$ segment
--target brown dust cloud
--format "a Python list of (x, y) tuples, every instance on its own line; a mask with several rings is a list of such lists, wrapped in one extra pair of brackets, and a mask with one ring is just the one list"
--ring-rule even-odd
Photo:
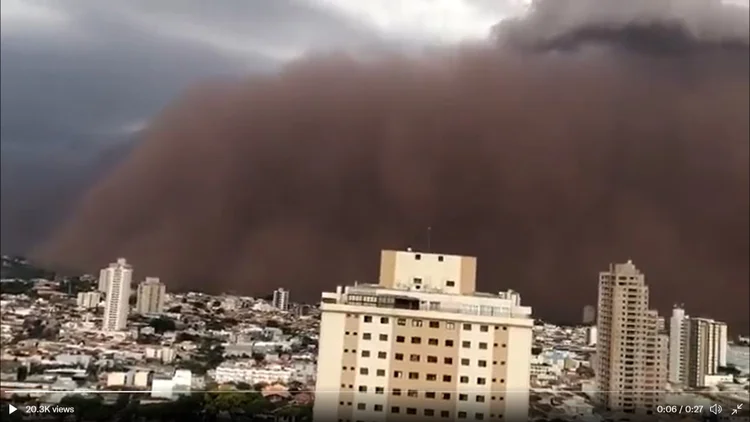
[(684, 302), (691, 314), (720, 318), (746, 333), (748, 324), (748, 210), (749, 104), (747, 14), (710, 2), (687, 2), (679, 9), (671, 1), (542, 1), (527, 16), (497, 25), (487, 43), (435, 50), (415, 55), (309, 55), (271, 76), (252, 75), (242, 82), (207, 83), (193, 89), (156, 117), (136, 150), (85, 195), (68, 220), (35, 252), (38, 260), (62, 267), (93, 271), (123, 255), (135, 265), (136, 277), (160, 276), (171, 290), (191, 289), (259, 295), (283, 285), (297, 298), (312, 301), (334, 285), (376, 281), (380, 249), (427, 249), (427, 227), (431, 227), (431, 250), (479, 257), (479, 287), (486, 291), (516, 288), (539, 317), (578, 321), (582, 305), (595, 303), (598, 275), (610, 263), (632, 259), (646, 274), (653, 304), (666, 313), (674, 302)]

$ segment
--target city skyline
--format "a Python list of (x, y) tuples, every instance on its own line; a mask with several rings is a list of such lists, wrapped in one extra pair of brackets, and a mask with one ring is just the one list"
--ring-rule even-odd
[[(557, 323), (568, 326), (573, 326), (580, 325), (584, 326), (591, 325), (596, 325), (598, 314), (596, 305), (586, 304), (582, 307), (584, 318), (581, 318), (580, 311), (578, 318), (547, 319), (547, 321)], [(277, 307), (277, 300), (282, 300), (280, 301), (287, 304), (281, 308), (287, 309), (290, 302), (289, 296), (290, 291), (282, 287), (257, 294), (258, 297), (269, 296), (271, 305)], [(687, 308), (681, 299), (675, 299), (670, 302), (672, 305), (668, 308), (655, 307), (664, 323), (667, 319), (662, 315), (667, 315), (677, 307), (676, 303), (680, 303), (679, 308), (683, 310)], [(729, 323), (725, 323), (729, 332), (733, 338), (750, 334), (750, 332)], [(166, 284), (162, 283), (160, 277), (145, 277), (144, 281), (158, 282), (167, 288)], [(700, 318), (705, 318), (718, 320), (712, 312), (700, 313)], [(210, 293), (210, 289), (206, 291), (196, 290), (174, 290), (170, 289), (170, 291), (183, 292), (193, 292)], [(407, 248), (410, 252), (431, 254), (433, 252), (411, 248)], [(372, 283), (377, 283), (381, 282), (377, 279), (364, 281), (365, 284)], [(304, 300), (297, 303), (308, 304), (314, 304), (318, 301), (306, 301)], [(592, 295), (596, 296), (597, 289), (591, 288)], [(103, 286), (100, 275), (99, 287)], [(358, 281), (353, 279), (348, 282), (355, 283)], [(139, 285), (133, 283), (130, 284), (136, 288)], [(133, 274), (137, 274), (135, 268), (133, 268)], [(101, 270), (103, 275), (106, 268)]]

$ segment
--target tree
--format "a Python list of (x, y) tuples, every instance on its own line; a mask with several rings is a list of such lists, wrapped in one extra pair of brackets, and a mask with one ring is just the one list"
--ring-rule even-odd
[(252, 359), (256, 361), (256, 363), (261, 364), (264, 362), (265, 362), (265, 355), (260, 353), (254, 352), (252, 354)]
[(160, 317), (151, 319), (149, 322), (149, 326), (153, 328), (156, 333), (161, 334), (168, 331), (176, 331), (176, 325), (175, 321), (165, 316)]
[(251, 385), (245, 382), (239, 382), (236, 384), (236, 388), (241, 391), (246, 391), (251, 389), (252, 387)]
[(28, 375), (28, 368), (24, 365), (17, 367), (17, 382), (21, 382), (25, 381)]

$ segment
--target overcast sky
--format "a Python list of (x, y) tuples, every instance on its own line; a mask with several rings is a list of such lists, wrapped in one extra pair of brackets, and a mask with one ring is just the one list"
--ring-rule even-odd
[[(21, 252), (51, 228), (103, 164), (122, 154), (119, 148), (158, 111), (191, 85), (213, 77), (239, 77), (256, 72), (273, 72), (280, 64), (311, 51), (336, 49), (359, 50), (405, 49), (486, 37), (490, 27), (504, 17), (522, 12), (525, 0), (214, 0), (138, 0), (116, 1), (88, 0), (1, 0), (0, 93), (1, 117), (0, 192), (3, 252)], [(103, 161), (101, 154), (116, 156)]]
[(381, 0), (153, 0), (104, 1), (98, 0), (2, 0), (2, 141), (4, 150), (30, 148), (29, 142), (44, 141), (53, 136), (72, 139), (58, 144), (79, 143), (83, 130), (88, 141), (105, 141), (137, 128), (182, 89), (205, 78), (271, 70), (279, 64), (312, 50), (343, 49), (399, 48), (486, 36), (489, 27), (503, 17), (519, 11), (524, 0), (411, 0), (404, 2)]

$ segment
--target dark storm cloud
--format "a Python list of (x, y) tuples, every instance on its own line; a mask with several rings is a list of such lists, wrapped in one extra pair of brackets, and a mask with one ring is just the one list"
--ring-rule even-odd
[(106, 171), (112, 160), (102, 159), (104, 153), (129, 150), (127, 143), (134, 142), (133, 126), (153, 115), (178, 93), (198, 81), (220, 77), (235, 77), (249, 72), (270, 72), (276, 70), (284, 56), (309, 47), (322, 47), (336, 39), (354, 43), (371, 43), (377, 36), (325, 11), (307, 6), (305, 2), (279, 1), (223, 1), (221, 7), (205, 7), (205, 1), (149, 1), (103, 2), (97, 0), (41, 1), (9, 0), (2, 3), (1, 102), (1, 234), (3, 252), (23, 253), (55, 224), (94, 176)]
[[(91, 190), (72, 218), (39, 253), (44, 262), (95, 270), (120, 255), (132, 260), (140, 275), (160, 275), (172, 289), (236, 290), (261, 294), (280, 284), (291, 288), (298, 297), (315, 298), (323, 287), (375, 279), (380, 248), (424, 247), (426, 226), (431, 226), (435, 251), (478, 255), (481, 289), (516, 288), (542, 317), (576, 317), (581, 306), (594, 300), (598, 272), (612, 262), (632, 258), (647, 274), (655, 304), (665, 308), (673, 299), (686, 302), (691, 312), (723, 318), (746, 329), (748, 301), (748, 49), (702, 48), (716, 39), (686, 30), (681, 41), (692, 47), (677, 54), (643, 54), (642, 44), (625, 42), (643, 24), (616, 12), (606, 25), (578, 10), (575, 20), (544, 3), (533, 15), (499, 31), (503, 47), (467, 48), (417, 60), (393, 55), (364, 62), (341, 55), (321, 56), (289, 65), (280, 76), (256, 76), (240, 84), (222, 84), (193, 90), (155, 120), (143, 143), (121, 167)], [(665, 34), (653, 22), (692, 21), (676, 12), (650, 20), (652, 42)], [(610, 34), (589, 49), (593, 37), (570, 36), (581, 28), (606, 28)], [(535, 27), (540, 15), (561, 28), (550, 35)], [(690, 18), (704, 24), (716, 16), (711, 11), (691, 12)], [(567, 38), (564, 50), (552, 41)]]

